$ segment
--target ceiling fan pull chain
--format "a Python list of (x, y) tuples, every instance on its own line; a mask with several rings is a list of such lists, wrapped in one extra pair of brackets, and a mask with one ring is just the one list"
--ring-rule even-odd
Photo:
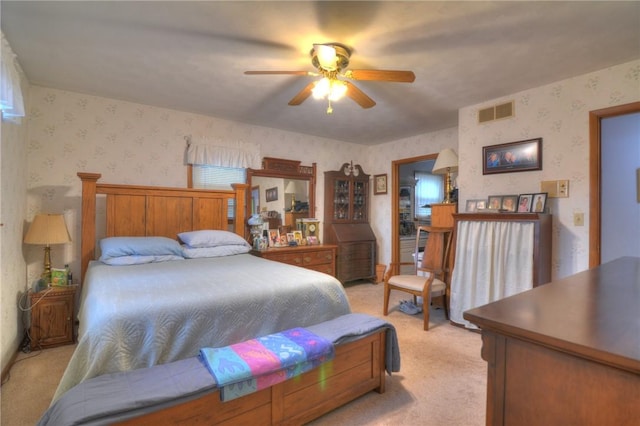
[(331, 99), (327, 98), (328, 100), (328, 107), (326, 112), (328, 115), (333, 113), (333, 109), (331, 103)]

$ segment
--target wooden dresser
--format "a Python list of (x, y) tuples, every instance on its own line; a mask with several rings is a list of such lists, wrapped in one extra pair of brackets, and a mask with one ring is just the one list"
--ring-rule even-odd
[(482, 357), (488, 365), (486, 425), (637, 425), (640, 418), (640, 325), (638, 318), (640, 310), (640, 258), (624, 257), (577, 274), (465, 312), (464, 317), (482, 329)]
[(269, 248), (265, 250), (251, 250), (250, 254), (267, 259), (298, 266), (336, 276), (336, 262), (335, 264), (337, 246), (333, 245), (309, 245), (302, 246), (275, 248)]

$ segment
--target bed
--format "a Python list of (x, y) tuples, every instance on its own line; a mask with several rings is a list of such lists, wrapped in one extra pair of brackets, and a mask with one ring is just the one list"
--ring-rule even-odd
[[(238, 235), (244, 235), (244, 205), (246, 185), (237, 185), (233, 191), (219, 191), (99, 184), (99, 173), (78, 173), (83, 182), (82, 219), (82, 283), (78, 344), (56, 393), (53, 405), (70, 390), (94, 378), (164, 367), (195, 356), (202, 347), (218, 347), (294, 327), (307, 327), (348, 316), (350, 312), (348, 301), (340, 282), (328, 275), (255, 257), (247, 253), (221, 257), (207, 257), (128, 265), (109, 265), (96, 261), (96, 205), (96, 200), (106, 194), (104, 238), (155, 237), (175, 238), (180, 234), (197, 234), (204, 229), (232, 230)], [(332, 364), (342, 368), (325, 370), (319, 377), (317, 371), (308, 372), (302, 377), (317, 377), (310, 382), (324, 384), (305, 386), (301, 397), (287, 390), (289, 409), (283, 410), (283, 400), (274, 393), (283, 387), (277, 385), (269, 390), (268, 406), (275, 424), (287, 418), (308, 421), (371, 390), (383, 392), (385, 363), (392, 347), (396, 348), (395, 367), (387, 366), (388, 372), (399, 369), (399, 355), (393, 327), (388, 325), (361, 333), (361, 338), (342, 340)], [(211, 420), (210, 407), (200, 405), (201, 413), (190, 402), (188, 406), (179, 398), (173, 397), (162, 406), (176, 412)], [(264, 391), (237, 399), (244, 409), (233, 408), (234, 418), (241, 419), (245, 409), (252, 412), (255, 405), (265, 406)], [(237, 214), (232, 218), (227, 217), (229, 199), (234, 200)], [(330, 383), (331, 393), (323, 388)]]

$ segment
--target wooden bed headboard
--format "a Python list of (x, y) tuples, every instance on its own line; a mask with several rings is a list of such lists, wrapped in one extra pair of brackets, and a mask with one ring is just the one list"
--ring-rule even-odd
[[(77, 172), (82, 182), (81, 275), (81, 284), (89, 262), (95, 258), (96, 236), (96, 199), (98, 195), (106, 195), (106, 237), (119, 236), (162, 236), (177, 239), (177, 233), (203, 229), (215, 229), (230, 230), (243, 237), (245, 233), (245, 209), (247, 184), (233, 184), (233, 190), (211, 190), (186, 188), (157, 187), (133, 185), (105, 184), (97, 183), (102, 174)], [(234, 216), (231, 222), (228, 217), (228, 199), (235, 199)]]

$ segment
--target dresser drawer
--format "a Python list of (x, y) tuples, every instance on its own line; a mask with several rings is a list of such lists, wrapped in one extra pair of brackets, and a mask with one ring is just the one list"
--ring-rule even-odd
[(308, 246), (281, 248), (271, 249), (264, 251), (251, 250), (251, 253), (256, 256), (279, 262), (314, 270), (335, 276), (335, 246), (324, 245), (318, 246)]
[(345, 262), (352, 261), (368, 261), (374, 258), (374, 242), (368, 242), (366, 243), (342, 244), (339, 248), (339, 256), (340, 260)]

